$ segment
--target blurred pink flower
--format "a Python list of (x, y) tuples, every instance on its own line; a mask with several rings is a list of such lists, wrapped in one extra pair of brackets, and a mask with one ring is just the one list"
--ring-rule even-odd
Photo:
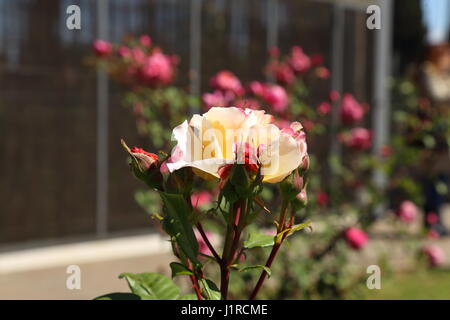
[(224, 91), (229, 91), (239, 96), (243, 94), (244, 90), (239, 79), (230, 71), (226, 70), (222, 70), (212, 77), (210, 81), (211, 86), (216, 89)]
[(295, 72), (302, 73), (308, 71), (311, 66), (311, 59), (303, 52), (302, 48), (298, 46), (294, 46), (293, 48), (292, 46), (291, 54), (288, 60), (289, 63), (291, 67)]
[(276, 81), (281, 84), (286, 85), (293, 83), (295, 79), (295, 77), (294, 73), (289, 65), (285, 63), (277, 61), (272, 61), (268, 64), (267, 68), (268, 72), (275, 77)]
[(144, 52), (141, 48), (134, 48), (132, 49), (131, 50), (131, 56), (134, 63), (140, 65), (144, 63), (146, 56)]
[(263, 95), (263, 99), (270, 105), (275, 112), (280, 113), (286, 110), (287, 106), (288, 106), (289, 100), (287, 93), (284, 88), (278, 85), (267, 85)]
[(429, 225), (433, 225), (438, 223), (439, 221), (439, 217), (436, 213), (432, 212), (428, 212), (426, 215), (426, 221)]
[[(212, 255), (212, 254), (206, 243), (206, 242), (201, 235), (199, 231), (195, 230), (195, 234), (199, 247), (199, 253), (201, 253), (207, 255)], [(206, 231), (205, 234), (210, 242), (213, 235), (212, 233)]]
[(372, 136), (371, 131), (365, 128), (355, 128), (350, 131), (349, 135), (345, 136), (343, 141), (345, 145), (351, 148), (358, 150), (365, 150), (371, 147), (372, 141)]
[(314, 66), (318, 66), (322, 65), (324, 60), (323, 55), (319, 54), (314, 54), (312, 55), (311, 56), (311, 64)]
[(248, 98), (244, 99), (241, 99), (235, 102), (234, 105), (235, 106), (239, 108), (245, 109), (247, 108), (256, 110), (260, 108), (260, 104), (257, 100), (253, 99), (249, 99)]
[(338, 91), (334, 90), (331, 90), (329, 94), (329, 98), (331, 102), (335, 102), (340, 99), (340, 93)]
[(262, 97), (264, 94), (266, 87), (265, 89), (265, 84), (262, 83), (258, 81), (252, 81), (248, 86), (248, 91), (252, 94), (256, 96)]
[(98, 57), (103, 57), (109, 55), (112, 51), (112, 46), (109, 42), (102, 40), (99, 39), (94, 41), (93, 46), (94, 54)]
[(423, 251), (426, 256), (428, 260), (428, 263), (433, 267), (439, 266), (443, 263), (445, 256), (444, 251), (439, 247), (435, 245), (428, 245), (423, 248)]
[(317, 202), (319, 205), (320, 206), (326, 206), (328, 202), (329, 198), (327, 193), (322, 191), (317, 194)]
[(229, 91), (224, 93), (224, 92), (217, 90), (216, 90), (212, 93), (204, 93), (202, 96), (202, 100), (206, 108), (208, 109), (212, 107), (224, 107), (229, 106), (229, 105), (234, 98), (234, 94), (230, 92)]
[(143, 65), (140, 70), (140, 76), (142, 81), (146, 84), (153, 85), (162, 84), (167, 85), (172, 81), (173, 75), (173, 69), (170, 57), (165, 55), (160, 52), (154, 52), (148, 57)]
[(363, 108), (356, 100), (351, 94), (344, 94), (342, 101), (341, 110), (341, 115), (342, 121), (346, 124), (352, 124), (362, 119), (364, 115), (364, 110)]
[(152, 43), (152, 41), (150, 37), (151, 36), (145, 35), (141, 35), (139, 39), (140, 44), (144, 47), (150, 47)]
[(330, 71), (325, 67), (318, 67), (315, 72), (316, 72), (316, 75), (321, 79), (328, 79), (330, 76)]
[(191, 202), (194, 207), (201, 207), (205, 205), (211, 204), (213, 197), (211, 193), (206, 191), (201, 191), (203, 192), (198, 192), (192, 193), (191, 198)]
[(128, 47), (124, 46), (120, 46), (117, 50), (117, 54), (122, 58), (127, 59), (131, 57), (131, 51)]
[(357, 228), (353, 227), (346, 229), (345, 236), (345, 238), (347, 242), (348, 245), (354, 249), (358, 250), (362, 248), (367, 244), (368, 238), (367, 234), (363, 231)]
[(408, 201), (403, 201), (400, 205), (397, 211), (397, 216), (398, 214), (399, 219), (407, 223), (414, 221), (418, 213), (418, 209), (416, 205), (411, 201), (407, 200)]
[(331, 106), (329, 102), (325, 101), (318, 105), (317, 109), (319, 113), (319, 114), (324, 115), (328, 114), (331, 110)]

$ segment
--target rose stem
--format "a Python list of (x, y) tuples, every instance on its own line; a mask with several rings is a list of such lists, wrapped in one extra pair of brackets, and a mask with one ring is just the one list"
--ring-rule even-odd
[(209, 240), (205, 233), (203, 228), (200, 222), (198, 222), (196, 226), (199, 232), (206, 244), (208, 248), (211, 252), (218, 263), (221, 263), (221, 259), (212, 245)]
[(190, 261), (188, 260), (187, 259), (188, 267), (192, 272), (192, 275), (189, 276), (192, 283), (192, 287), (193, 287), (197, 296), (198, 300), (202, 300), (202, 296), (201, 291), (198, 285), (198, 280), (195, 275), (195, 271), (194, 271)]
[[(265, 265), (268, 268), (270, 268), (280, 248), (282, 243), (287, 235), (287, 232), (283, 234), (283, 235), (279, 242), (275, 242), (274, 246), (273, 246), (267, 261)], [(285, 222), (286, 214), (288, 206), (288, 201), (283, 201), (279, 222), (278, 229), (278, 234), (286, 229)], [(254, 300), (261, 288), (267, 276), (267, 271), (263, 270), (253, 291), (248, 300)]]

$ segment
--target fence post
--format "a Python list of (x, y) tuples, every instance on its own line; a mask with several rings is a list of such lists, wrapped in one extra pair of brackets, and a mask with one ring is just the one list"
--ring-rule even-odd
[[(103, 237), (107, 235), (108, 201), (108, 187), (109, 181), (108, 172), (109, 168), (108, 163), (108, 132), (109, 128), (108, 123), (109, 119), (108, 112), (108, 79), (105, 70), (97, 69), (97, 129), (96, 180), (96, 233), (98, 237)], [(97, 0), (97, 35), (99, 39), (108, 40), (108, 0)]]
[[(392, 43), (392, 0), (380, 0), (379, 3), (381, 10), (381, 29), (375, 30), (374, 65), (374, 97), (373, 102), (374, 112), (372, 125), (374, 134), (373, 137), (373, 152), (376, 157), (380, 158), (380, 148), (389, 141), (390, 133), (390, 87), (389, 83), (391, 71)], [(376, 170), (373, 174), (374, 183), (379, 188), (384, 189), (387, 181), (386, 176), (382, 171)], [(385, 208), (385, 203), (374, 211), (377, 216), (383, 213)]]

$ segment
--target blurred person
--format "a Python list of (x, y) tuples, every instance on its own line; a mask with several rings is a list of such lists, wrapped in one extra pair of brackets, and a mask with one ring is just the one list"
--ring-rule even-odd
[(448, 128), (450, 117), (450, 43), (445, 43), (436, 45), (430, 47), (426, 60), (422, 67), (421, 78), (421, 84), (422, 90), (427, 102), (420, 105), (420, 112), (423, 117), (423, 123), (427, 123), (432, 124), (430, 129), (426, 129), (434, 139), (432, 148), (426, 156), (422, 165), (423, 171), (423, 184), (425, 200), (424, 208), (425, 216), (425, 224), (428, 229), (437, 231), (441, 235), (446, 235), (448, 232), (441, 222), (441, 209), (445, 199), (445, 194), (440, 190), (439, 185), (448, 187), (450, 174), (450, 156), (447, 138)]

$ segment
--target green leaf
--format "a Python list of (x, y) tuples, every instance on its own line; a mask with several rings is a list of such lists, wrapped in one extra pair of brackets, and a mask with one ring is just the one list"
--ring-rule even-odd
[(271, 272), (270, 268), (264, 265), (251, 265), (253, 266), (249, 266), (239, 269), (238, 268), (238, 272), (244, 272), (251, 271), (257, 269), (263, 269), (267, 273), (269, 277), (271, 276)]
[(184, 265), (180, 263), (176, 262), (173, 262), (169, 264), (172, 272), (172, 278), (173, 278), (180, 275), (193, 275), (192, 271), (190, 270)]
[(293, 234), (294, 233), (303, 229), (310, 226), (312, 222), (310, 221), (307, 222), (302, 224), (295, 225), (290, 228), (288, 228), (281, 232), (276, 235), (276, 241), (278, 244), (281, 240), (284, 234), (286, 234), (286, 238)]
[(132, 293), (128, 293), (114, 292), (115, 293), (111, 293), (107, 294), (94, 298), (94, 300), (141, 300), (141, 298), (137, 295)]
[(204, 279), (204, 278), (200, 280), (203, 286), (203, 293), (206, 299), (209, 300), (219, 300), (221, 299), (221, 295), (220, 291), (214, 282), (208, 279)]
[(140, 297), (144, 300), (149, 300), (153, 299), (158, 300), (173, 300), (177, 299), (180, 295), (180, 291), (178, 287), (174, 284), (172, 280), (165, 276), (157, 273), (142, 273), (138, 274), (128, 273), (124, 273), (119, 276), (119, 278), (125, 278), (132, 292)]
[(160, 192), (160, 194), (164, 204), (164, 211), (167, 216), (164, 220), (164, 228), (176, 241), (185, 255), (189, 258), (196, 268), (201, 265), (197, 258), (198, 252), (198, 244), (191, 224), (187, 218), (191, 215), (191, 211), (182, 195), (165, 193), (166, 192)]
[(274, 244), (274, 236), (265, 234), (257, 233), (250, 233), (249, 236), (248, 240), (244, 241), (244, 248), (249, 249), (257, 247), (266, 247), (273, 246)]

